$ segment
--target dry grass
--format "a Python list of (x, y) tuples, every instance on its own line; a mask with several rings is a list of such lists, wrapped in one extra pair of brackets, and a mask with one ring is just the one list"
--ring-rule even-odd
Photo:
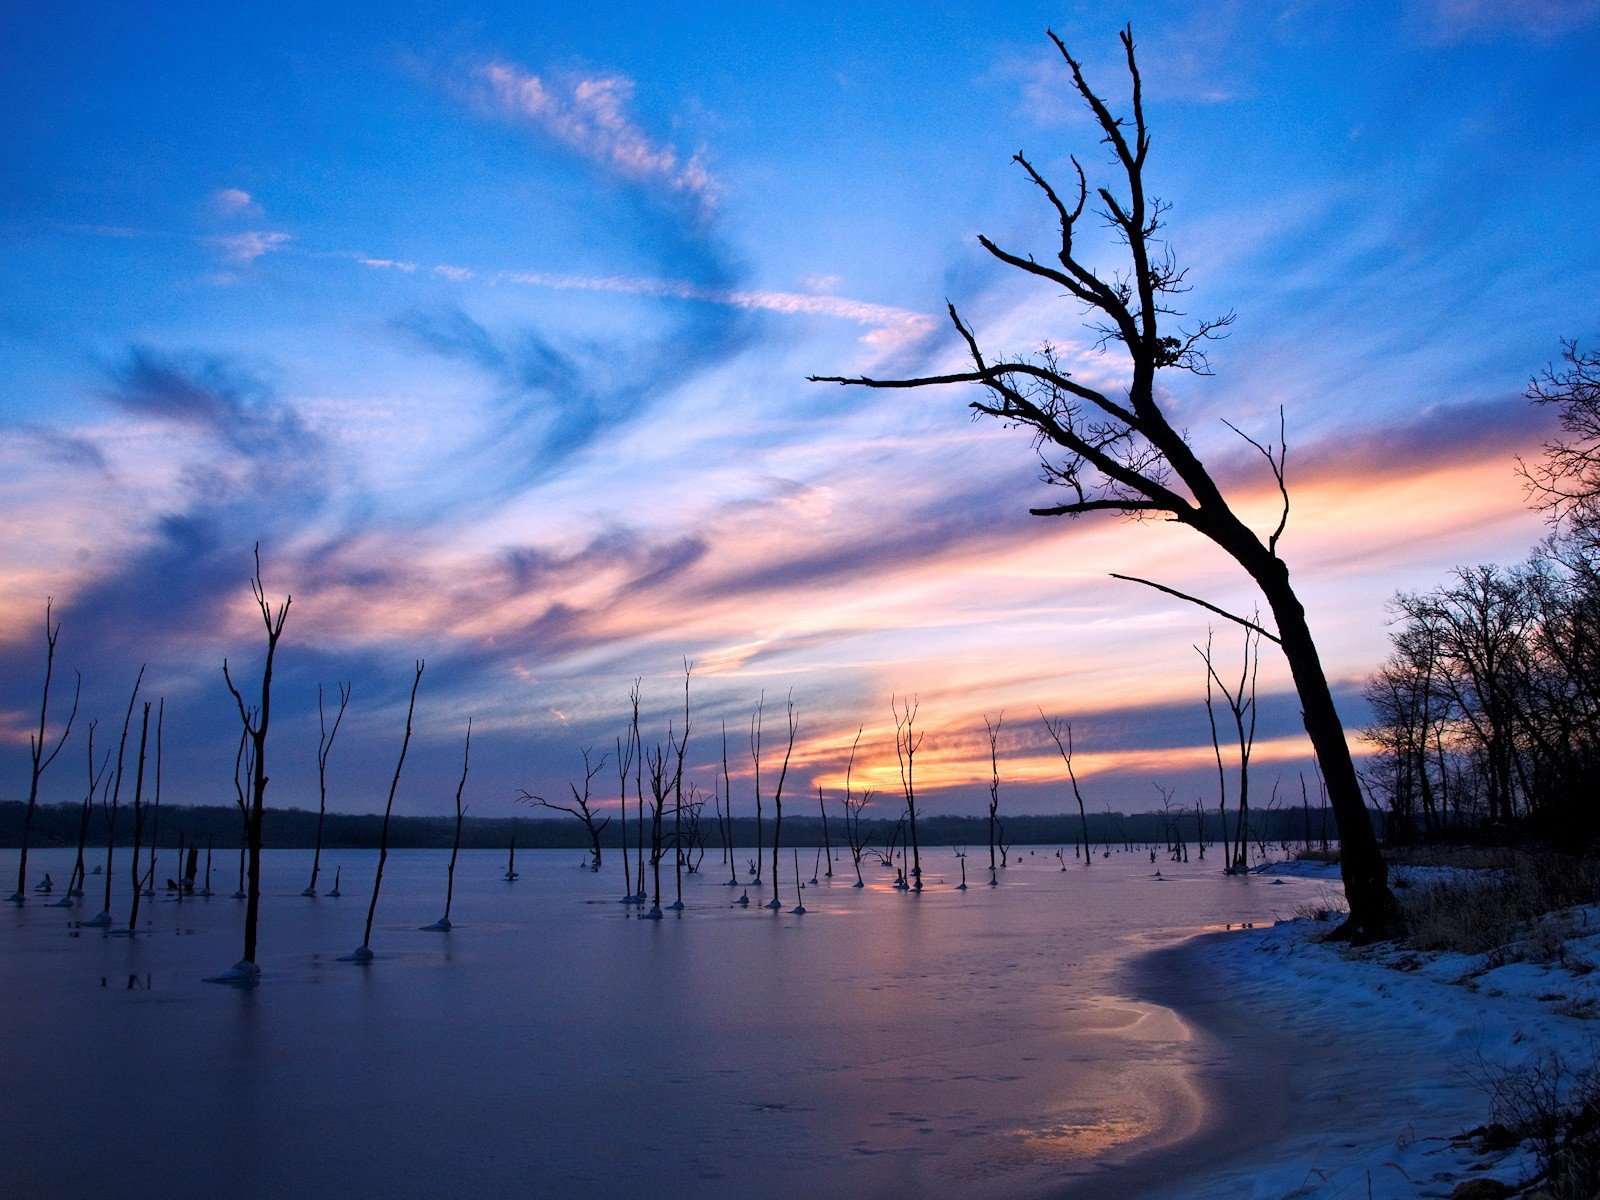
[(1522, 952), (1514, 956), (1545, 961), (1560, 955), (1565, 931), (1543, 917), (1565, 909), (1600, 901), (1600, 860), (1558, 854), (1497, 851), (1495, 868), (1416, 884), (1398, 892), (1406, 944), (1417, 949), (1449, 951), (1476, 954), (1517, 946)]
[(1529, 1142), (1539, 1167), (1542, 1192), (1556, 1200), (1590, 1200), (1600, 1188), (1600, 1072), (1591, 1053), (1582, 1064), (1573, 1064), (1554, 1052), (1509, 1070), (1481, 1072), (1479, 1082), (1490, 1098), (1494, 1126), (1482, 1131), (1485, 1141)]

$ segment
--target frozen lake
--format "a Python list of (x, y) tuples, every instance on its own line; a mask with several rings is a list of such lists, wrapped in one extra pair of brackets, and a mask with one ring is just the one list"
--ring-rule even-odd
[[(1119, 970), (1140, 950), (1207, 927), (1286, 916), (1327, 884), (1225, 878), (1205, 864), (1151, 866), (1146, 853), (1121, 853), (1061, 872), (1050, 848), (1026, 851), (992, 890), (972, 853), (969, 891), (954, 891), (956, 859), (943, 847), (925, 855), (926, 892), (897, 893), (880, 867), (858, 891), (846, 869), (806, 892), (806, 915), (737, 908), (714, 853), (685, 886), (687, 910), (656, 923), (636, 919), (612, 856), (599, 876), (580, 869), (576, 851), (518, 852), (519, 881), (504, 883), (502, 852), (462, 852), (451, 933), (418, 931), (442, 913), (446, 851), (391, 852), (368, 966), (335, 961), (359, 944), (376, 851), (325, 852), (324, 888), (341, 866), (343, 898), (303, 898), (310, 852), (278, 851), (265, 855), (259, 988), (242, 991), (201, 982), (238, 959), (244, 902), (230, 899), (233, 857), (219, 853), (213, 899), (146, 899), (147, 935), (129, 940), (74, 926), (98, 910), (100, 877), (90, 876), (87, 908), (0, 905), (4, 1077), (14, 1100), (0, 1147), (8, 1195), (335, 1197), (559, 1196), (964, 1197), (1059, 1195), (1088, 1180), (1102, 1196), (1117, 1162), (1190, 1133), (1202, 1114), (1193, 1074), (1202, 1049), (1170, 1011), (1126, 997)], [(67, 880), (71, 851), (32, 852), (29, 873)], [(118, 850), (116, 914), (126, 923), (128, 851)], [(158, 876), (176, 874), (174, 853), (164, 852)]]

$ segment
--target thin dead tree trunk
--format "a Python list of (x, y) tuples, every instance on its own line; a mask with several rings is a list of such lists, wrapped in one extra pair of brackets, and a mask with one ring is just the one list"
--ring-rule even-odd
[(128, 926), (125, 932), (129, 936), (136, 935), (142, 888), (140, 856), (143, 828), (143, 783), (147, 749), (148, 729), (151, 704), (146, 701), (143, 706), (133, 805), (134, 813), (134, 835), (130, 871), (132, 893)]
[(249, 983), (260, 977), (256, 960), (259, 923), (262, 833), (267, 783), (266, 747), (271, 715), (271, 689), (276, 653), (292, 598), (287, 595), (275, 613), (267, 600), (262, 577), (259, 547), (257, 543), (252, 592), (266, 631), (267, 646), (261, 681), (258, 706), (250, 709), (232, 679), (226, 658), (223, 664), (224, 679), (235, 700), (241, 723), (252, 744), (252, 770), (250, 803), (246, 828), (248, 851), (247, 889), (243, 957), (227, 975), (227, 981)]
[(627, 830), (627, 785), (628, 775), (633, 766), (635, 747), (634, 737), (630, 731), (628, 738), (618, 737), (615, 742), (619, 784), (620, 842), (619, 860), (624, 874), (624, 893), (621, 903), (636, 903), (639, 897), (634, 893)]
[(1185, 274), (1160, 234), (1164, 206), (1146, 193), (1146, 160), (1151, 145), (1131, 28), (1120, 35), (1131, 86), (1131, 119), (1117, 116), (1087, 82), (1081, 64), (1052, 31), (1051, 37), (1120, 169), (1122, 195), (1107, 186), (1094, 189), (1099, 216), (1109, 223), (1126, 249), (1126, 262), (1115, 274), (1104, 278), (1079, 257), (1075, 240), (1091, 191), (1075, 158), (1076, 194), (1063, 198), (1022, 153), (1014, 159), (1045, 198), (1060, 225), (1053, 263), (1008, 251), (980, 235), (981, 246), (1000, 262), (1061, 290), (1091, 311), (1104, 343), (1126, 354), (1126, 393), (1116, 397), (1080, 378), (1048, 347), (1037, 356), (997, 360), (987, 356), (953, 305), (947, 311), (973, 365), (971, 370), (914, 378), (812, 377), (821, 382), (890, 389), (967, 383), (985, 389), (974, 410), (1033, 431), (1047, 481), (1067, 489), (1066, 502), (1031, 509), (1038, 516), (1069, 516), (1112, 511), (1138, 519), (1163, 518), (1192, 528), (1230, 556), (1255, 583), (1274, 618), (1275, 633), (1204, 600), (1151, 581), (1121, 576), (1200, 606), (1271, 639), (1283, 651), (1299, 696), (1305, 729), (1321, 766), (1343, 846), (1340, 866), (1351, 915), (1336, 936), (1362, 942), (1383, 936), (1395, 916), (1387, 872), (1323, 665), (1287, 566), (1277, 551), (1290, 513), (1282, 414), (1276, 446), (1269, 446), (1230, 426), (1264, 458), (1283, 503), (1271, 534), (1260, 536), (1239, 517), (1187, 438), (1164, 411), (1161, 370), (1210, 374), (1204, 346), (1232, 322), (1232, 314), (1187, 328), (1175, 327), (1174, 296), (1189, 289)]
[(676, 748), (676, 763), (673, 782), (674, 816), (673, 830), (675, 873), (675, 900), (672, 908), (679, 911), (683, 910), (682, 881), (684, 862), (684, 846), (682, 833), (684, 765), (687, 746), (690, 734), (690, 679), (692, 672), (692, 663), (684, 660), (684, 720), (683, 731)]
[[(643, 904), (646, 897), (644, 847), (645, 835), (644, 806), (645, 802), (642, 784), (645, 754), (640, 735), (640, 693), (641, 681), (636, 677), (630, 695), (632, 713), (631, 720), (631, 736), (636, 752), (634, 763), (634, 780), (637, 803), (638, 831), (637, 877), (636, 903)], [(623, 851), (626, 857), (626, 846)]]
[(645, 918), (660, 921), (664, 916), (661, 899), (660, 863), (663, 852), (663, 817), (666, 798), (671, 789), (666, 774), (667, 757), (672, 751), (672, 733), (669, 727), (668, 743), (665, 748), (658, 743), (654, 749), (645, 753), (651, 784), (652, 807), (651, 816), (651, 850), (650, 859), (654, 889), (653, 903)]
[(918, 704), (914, 696), (902, 703), (892, 697), (891, 706), (895, 721), (897, 758), (909, 821), (909, 834), (912, 853), (911, 890), (921, 892), (922, 886), (914, 777), (914, 758), (924, 736), (916, 733), (914, 727)]
[(59, 754), (72, 729), (81, 695), (81, 675), (75, 673), (77, 681), (70, 713), (53, 745), (47, 748), (47, 718), (57, 644), (60, 630), (59, 622), (52, 623), (52, 602), (47, 600), (45, 617), (46, 663), (36, 732), (30, 734), (30, 782), (23, 827), (16, 890), (10, 898), (12, 903), (24, 904), (27, 881), (27, 866), (32, 827), (42, 777)]
[(327, 797), (327, 766), (333, 745), (351, 696), (353, 684), (342, 683), (338, 685), (339, 703), (331, 729), (325, 715), (323, 686), (319, 683), (318, 692), (319, 740), (317, 755), (319, 792), (319, 810), (315, 833), (314, 857), (309, 884), (302, 894), (309, 897), (317, 896)]
[(387, 855), (389, 830), (392, 810), (412, 732), (416, 697), (425, 666), (421, 659), (415, 663), (414, 678), (410, 693), (402, 743), (387, 797), (384, 818), (381, 824), (379, 854), (361, 945), (349, 955), (340, 960), (364, 963), (371, 962), (375, 957), (370, 947), (371, 934)]
[(470, 764), (470, 752), (472, 721), (469, 717), (465, 739), (462, 771), (454, 797), (455, 815), (452, 849), (447, 868), (447, 892), (444, 913), (440, 920), (432, 925), (423, 927), (427, 931), (448, 931), (452, 930), (451, 917), (453, 902), (453, 883), (459, 853), (464, 815), (463, 794)]
[(825, 878), (831, 879), (833, 875), (833, 862), (831, 852), (831, 843), (823, 790), (819, 782), (818, 787), (818, 801), (821, 818), (826, 866)]
[(782, 805), (782, 795), (791, 759), (798, 726), (798, 718), (794, 707), (791, 693), (787, 701), (787, 719), (788, 735), (785, 753), (773, 796), (774, 810), (774, 839), (772, 849), (772, 872), (773, 898), (767, 906), (776, 911), (782, 907), (779, 895), (779, 880), (780, 872), (778, 859), (781, 839)]
[(861, 831), (861, 818), (864, 808), (870, 803), (871, 789), (865, 789), (858, 798), (853, 791), (853, 767), (859, 744), (864, 728), (858, 727), (858, 732), (853, 742), (847, 766), (844, 794), (846, 829), (856, 876), (855, 888), (864, 888), (864, 881), (861, 871), (861, 859), (867, 848), (867, 843)]
[(95, 799), (100, 790), (109, 765), (109, 750), (102, 758), (100, 768), (96, 769), (94, 751), (94, 735), (98, 724), (98, 720), (91, 720), (87, 733), (88, 788), (81, 806), (79, 830), (75, 863), (64, 899), (69, 905), (73, 898), (83, 895), (86, 883), (86, 843)]
[[(1256, 687), (1259, 659), (1259, 636), (1247, 628), (1240, 678), (1235, 688), (1229, 688), (1216, 669), (1212, 655), (1212, 644), (1209, 637), (1204, 651), (1195, 646), (1205, 663), (1208, 674), (1208, 712), (1210, 708), (1211, 683), (1220, 689), (1234, 722), (1239, 749), (1239, 791), (1234, 845), (1227, 849), (1227, 870), (1240, 873), (1248, 868), (1249, 802), (1249, 771), (1257, 718)], [(1220, 748), (1214, 737), (1214, 745), (1220, 757)]]
[(119, 741), (116, 764), (108, 803), (103, 797), (102, 809), (107, 831), (107, 849), (104, 873), (104, 901), (101, 913), (87, 924), (108, 928), (113, 922), (111, 910), (115, 837), (126, 746), (131, 724), (131, 718), (139, 693), (145, 668), (141, 666), (130, 696)]
[(756, 816), (756, 844), (754, 882), (760, 885), (762, 870), (762, 852), (764, 844), (763, 827), (763, 803), (761, 787), (761, 761), (764, 706), (764, 691), (758, 698), (758, 706), (751, 719), (750, 749), (753, 765), (754, 793)]
[(162, 789), (162, 772), (164, 717), (164, 697), (159, 697), (157, 709), (157, 726), (155, 740), (155, 762), (154, 799), (152, 807), (152, 822), (148, 869), (146, 876), (146, 894), (153, 897), (155, 892), (155, 884), (159, 830), (159, 817)]
[(988, 735), (991, 763), (991, 777), (989, 789), (988, 822), (988, 843), (990, 874), (990, 886), (998, 886), (996, 858), (997, 838), (997, 818), (1001, 778), (998, 763), (998, 742), (1003, 722), (1003, 709), (998, 718), (992, 723), (986, 713), (984, 719)]
[(1085, 866), (1090, 865), (1092, 861), (1089, 840), (1085, 805), (1077, 779), (1073, 762), (1073, 738), (1071, 725), (1063, 719), (1052, 720), (1040, 709), (1040, 716), (1049, 734), (1056, 745), (1066, 767), (1070, 783), (1080, 814), (1080, 829), (1082, 850)]
[(726, 843), (727, 860), (730, 867), (730, 877), (727, 886), (738, 886), (737, 871), (737, 861), (735, 852), (731, 782), (728, 753), (726, 722), (722, 721), (722, 767), (724, 804), (727, 820)]
[(235, 798), (241, 821), (236, 890), (233, 899), (245, 899), (247, 895), (245, 884), (246, 858), (247, 854), (249, 802), (246, 784), (253, 772), (252, 750), (248, 730), (241, 730), (234, 775)]

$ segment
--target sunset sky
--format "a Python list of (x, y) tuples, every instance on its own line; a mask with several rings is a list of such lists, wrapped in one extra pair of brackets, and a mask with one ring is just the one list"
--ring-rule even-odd
[[(219, 665), (256, 669), (263, 637), (247, 591), (251, 543), (261, 541), (269, 593), (293, 592), (276, 696), (269, 804), (315, 805), (316, 684), (353, 681), (352, 710), (332, 767), (337, 810), (381, 806), (415, 658), (426, 658), (417, 739), (397, 812), (447, 809), (466, 719), (474, 718), (473, 813), (509, 815), (517, 788), (554, 789), (619, 733), (631, 679), (642, 676), (649, 737), (662, 737), (690, 658), (698, 707), (691, 762), (710, 763), (724, 718), (738, 753), (755, 699), (799, 708), (798, 791), (833, 785), (858, 725), (868, 781), (892, 790), (891, 694), (919, 696), (930, 811), (975, 811), (987, 764), (982, 715), (1004, 712), (1012, 812), (1065, 806), (1037, 710), (1074, 721), (1090, 807), (1149, 807), (1161, 782), (1211, 801), (1198, 610), (1106, 576), (1138, 574), (1248, 611), (1247, 582), (1193, 533), (1168, 526), (1029, 518), (1027, 506), (1050, 501), (1026, 435), (971, 421), (961, 389), (870, 393), (806, 383), (806, 374), (919, 374), (960, 360), (942, 308), (953, 300), (997, 353), (1054, 343), (1075, 370), (1114, 385), (1121, 362), (1097, 351), (1075, 304), (988, 259), (977, 232), (1027, 253), (1051, 251), (1051, 216), (1009, 159), (1019, 148), (1057, 177), (1074, 151), (1103, 183), (1112, 177), (1045, 27), (1075, 46), (1104, 92), (1124, 98), (1115, 29), (1135, 23), (1154, 135), (1150, 172), (1199, 317), (1238, 312), (1209, 378), (1176, 380), (1166, 402), (1240, 506), (1271, 528), (1272, 481), (1221, 418), (1266, 437), (1286, 409), (1294, 512), (1284, 543), (1353, 732), (1361, 679), (1385, 656), (1385, 601), (1467, 562), (1518, 560), (1541, 534), (1514, 470), (1549, 431), (1521, 392), (1565, 337), (1599, 337), (1600, 5), (1590, 0), (1412, 0), (1396, 4), (942, 4), (859, 5), (411, 4), (323, 7), (10, 5), (0, 15), (0, 229), (0, 798), (22, 797), (47, 595), (63, 621), (60, 666), (84, 672), (84, 713), (114, 726), (139, 663), (168, 706), (170, 800), (230, 803), (235, 727)], [(1265, 656), (1259, 761), (1290, 782), (1306, 751), (1284, 668)], [(80, 741), (56, 765), (45, 799), (76, 800), (85, 774)]]

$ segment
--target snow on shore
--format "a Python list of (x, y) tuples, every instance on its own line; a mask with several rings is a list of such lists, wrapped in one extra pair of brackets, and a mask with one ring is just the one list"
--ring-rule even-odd
[[(1555, 914), (1512, 949), (1480, 955), (1411, 952), (1389, 947), (1354, 949), (1320, 941), (1330, 926), (1309, 917), (1205, 939), (1195, 950), (1196, 986), (1220, 988), (1226, 1002), (1259, 1022), (1260, 1036), (1224, 1038), (1223, 1055), (1246, 1062), (1262, 1043), (1291, 1058), (1274, 1073), (1295, 1123), (1272, 1144), (1240, 1148), (1243, 1162), (1187, 1182), (1174, 1192), (1187, 1200), (1367, 1197), (1448, 1197), (1462, 1181), (1482, 1176), (1515, 1185), (1536, 1173), (1530, 1149), (1486, 1153), (1458, 1135), (1489, 1122), (1491, 1105), (1483, 1081), (1558, 1053), (1572, 1065), (1595, 1061), (1600, 1038), (1600, 906)], [(1325, 870), (1336, 880), (1336, 869), (1296, 863), (1285, 872), (1303, 876)], [(1400, 871), (1403, 886), (1426, 886), (1427, 871)]]

